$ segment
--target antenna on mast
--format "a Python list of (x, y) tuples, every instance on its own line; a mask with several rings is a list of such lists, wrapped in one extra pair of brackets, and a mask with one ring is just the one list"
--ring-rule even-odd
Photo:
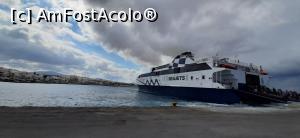
[(235, 59), (238, 59), (238, 55), (236, 53), (234, 56)]
[(216, 57), (219, 57), (220, 54), (218, 53), (220, 52), (216, 52)]

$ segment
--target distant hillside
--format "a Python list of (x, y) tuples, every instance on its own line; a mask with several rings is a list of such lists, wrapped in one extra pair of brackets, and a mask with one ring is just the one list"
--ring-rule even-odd
[(64, 75), (56, 72), (50, 71), (38, 71), (35, 73), (39, 74), (53, 76), (62, 76)]
[(66, 84), (76, 84), (91, 85), (95, 85), (116, 86), (130, 86), (134, 84), (123, 83), (121, 82), (116, 82), (107, 80), (99, 79), (100, 78), (95, 79), (86, 77), (82, 77), (74, 75), (66, 75), (51, 71), (26, 72), (13, 69), (9, 69), (1, 67), (0, 68), (0, 81), (10, 82), (31, 83), (45, 83)]

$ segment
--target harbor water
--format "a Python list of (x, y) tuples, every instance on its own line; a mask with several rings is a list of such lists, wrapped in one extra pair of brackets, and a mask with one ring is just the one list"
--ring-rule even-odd
[(275, 104), (262, 106), (258, 107), (254, 107), (242, 104), (228, 105), (216, 104), (199, 102), (195, 101), (186, 101), (175, 99), (168, 97), (164, 97), (147, 94), (138, 92), (138, 88), (133, 86), (134, 87), (114, 87), (106, 86), (84, 85), (58, 84), (50, 84), (28, 83), (18, 83), (0, 82), (0, 106), (19, 107), (27, 106), (40, 107), (152, 107), (171, 106), (172, 103), (176, 102), (178, 106), (183, 107), (200, 108), (204, 108), (210, 110), (224, 112), (264, 112), (281, 111), (300, 110), (300, 104), (296, 103), (282, 104)]

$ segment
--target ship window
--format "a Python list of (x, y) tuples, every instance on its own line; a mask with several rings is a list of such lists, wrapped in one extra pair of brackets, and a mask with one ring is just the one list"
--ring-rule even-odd
[(182, 58), (180, 59), (179, 60), (179, 64), (185, 64), (186, 58)]
[(191, 80), (193, 80), (193, 76), (191, 76)]
[(180, 68), (175, 68), (174, 71), (174, 73), (180, 73)]
[(155, 75), (159, 75), (159, 72), (155, 72)]
[(202, 79), (205, 79), (205, 75), (202, 75)]

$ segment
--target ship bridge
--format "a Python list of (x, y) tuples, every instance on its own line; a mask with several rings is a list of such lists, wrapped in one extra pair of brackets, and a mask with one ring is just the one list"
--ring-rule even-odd
[(184, 67), (186, 65), (195, 63), (194, 55), (190, 52), (185, 52), (178, 55), (173, 59), (171, 63), (159, 66), (152, 68), (151, 72), (155, 72), (171, 69), (182, 67)]
[(267, 75), (266, 71), (261, 68), (263, 67), (259, 66), (258, 68), (258, 66), (251, 63), (248, 63), (242, 62), (238, 59), (221, 58), (215, 57), (214, 56), (214, 61), (213, 62), (215, 67), (222, 67), (231, 69), (240, 70), (251, 73), (261, 74), (263, 75)]

